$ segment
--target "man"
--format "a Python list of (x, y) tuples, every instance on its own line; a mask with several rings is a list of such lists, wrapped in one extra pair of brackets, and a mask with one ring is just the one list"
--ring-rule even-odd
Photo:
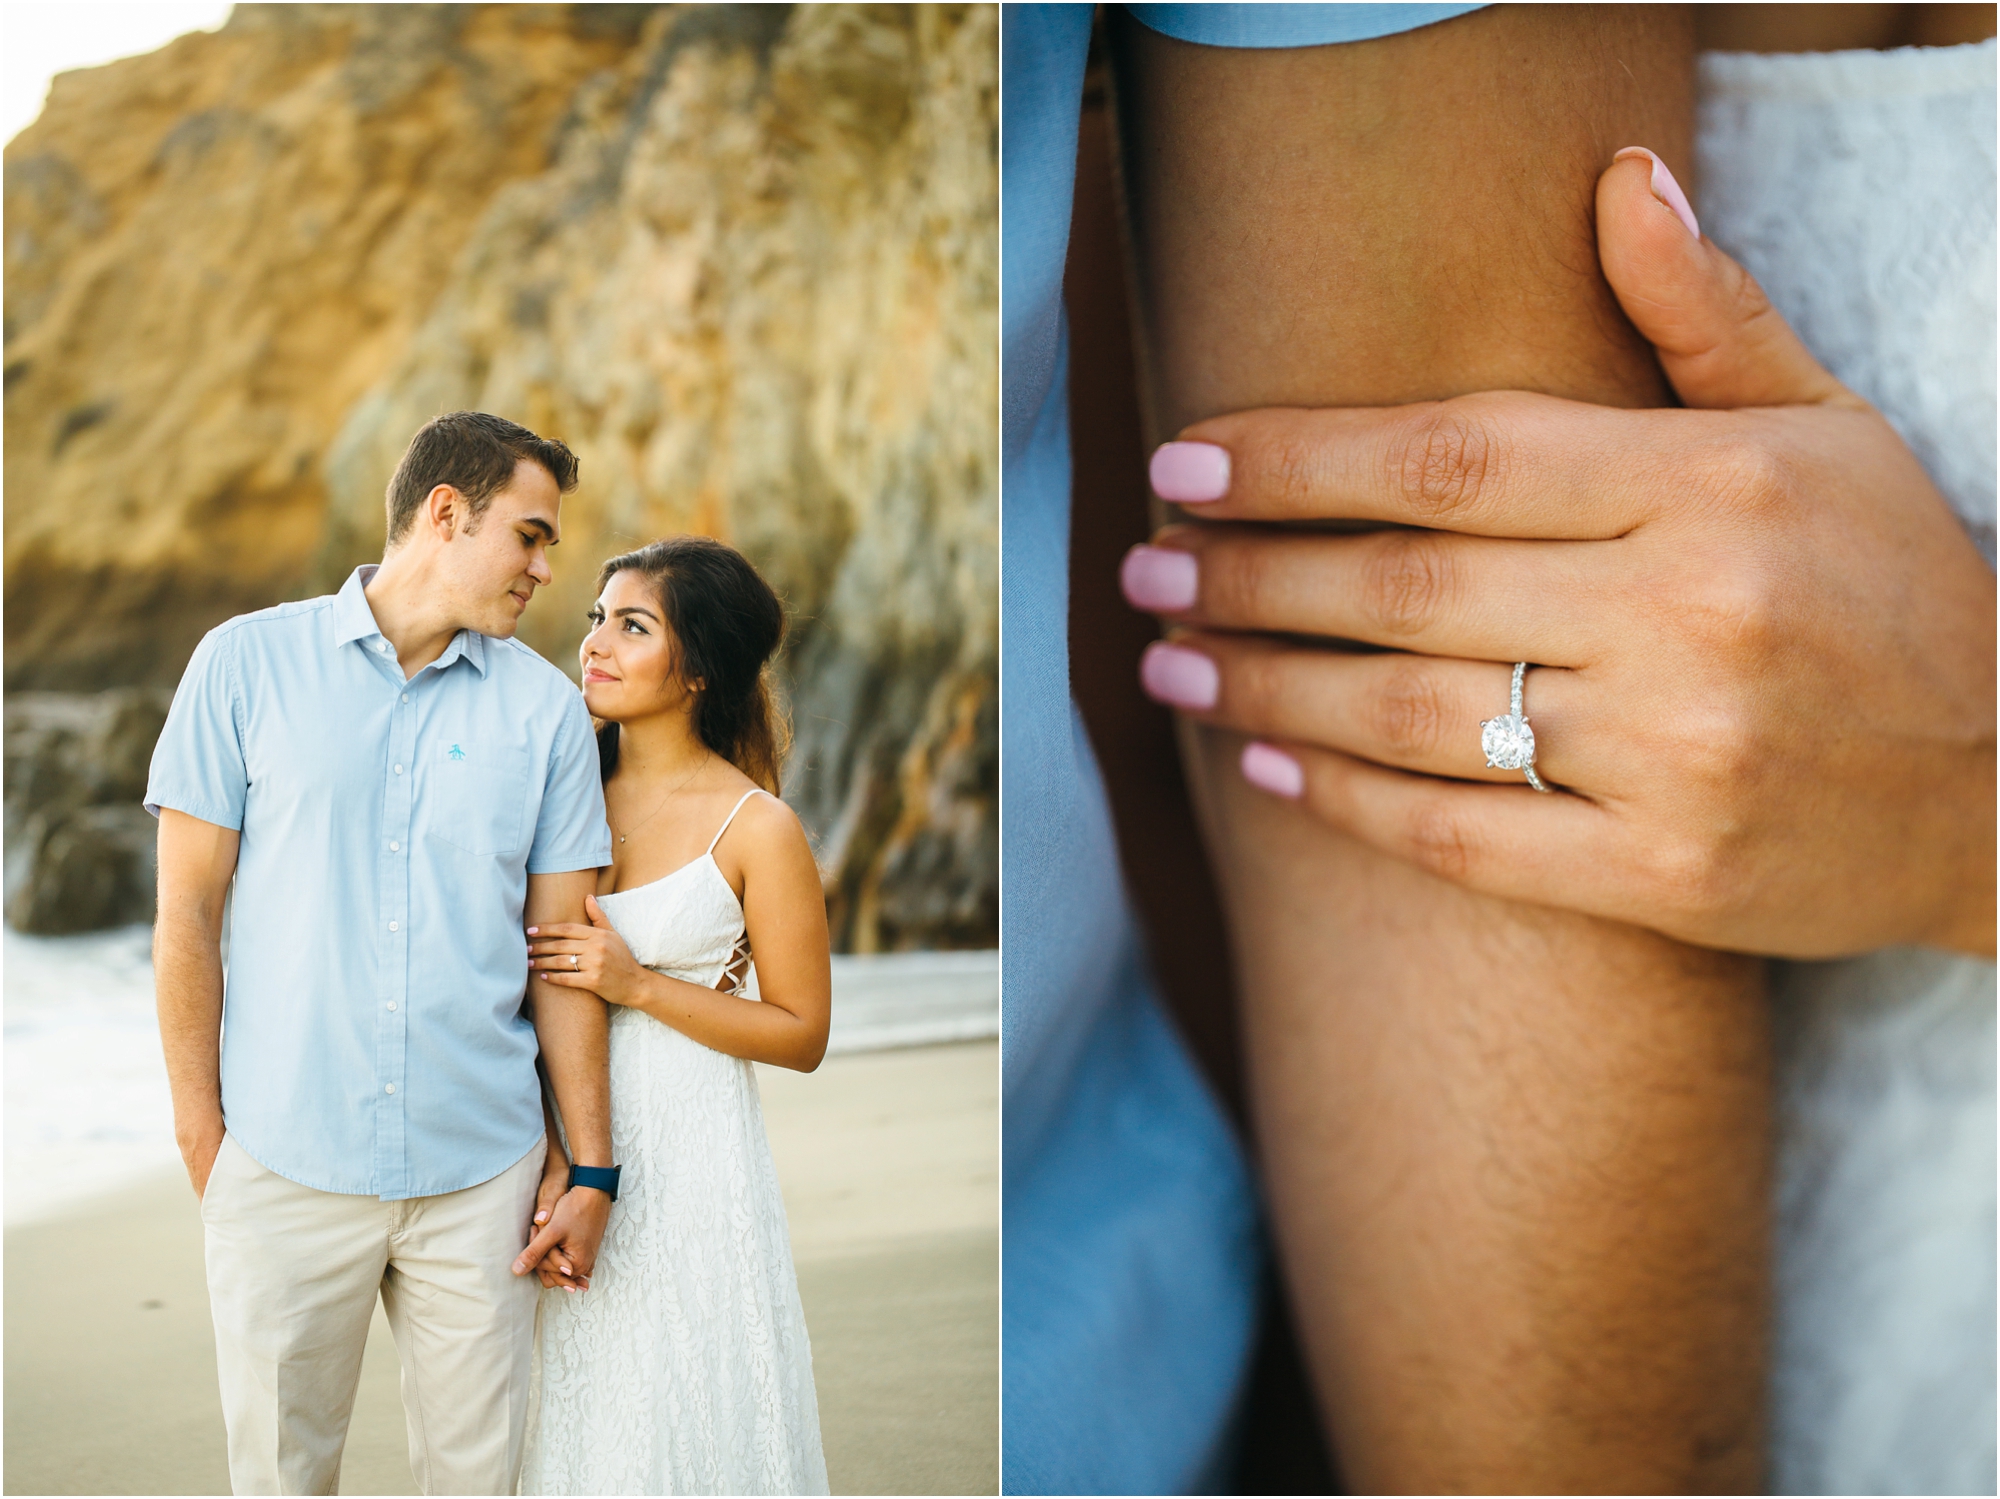
[[(539, 1267), (578, 1283), (588, 1276), (611, 1206), (609, 1190), (573, 1185), (524, 1254), (546, 1151), (537, 1042), (578, 1167), (610, 1168), (606, 1011), (597, 999), (546, 986), (527, 1015), (525, 924), (585, 920), (583, 901), (610, 852), (594, 741), (580, 695), (557, 669), (512, 639), (559, 538), (560, 495), (576, 486), (577, 460), (565, 446), (491, 414), (451, 413), (418, 431), (387, 488), (388, 540), (382, 564), (358, 568), (338, 594), (240, 616), (208, 633), (188, 665), (152, 763), (146, 806), (160, 818), (155, 981), (178, 1140), (201, 1206), (233, 1489), (238, 1493), (334, 1493), (370, 1316), (379, 1290), (399, 1348), (413, 1472), (424, 1493), (512, 1493), (521, 1456)], [(226, 993), (221, 945), (233, 881)]]

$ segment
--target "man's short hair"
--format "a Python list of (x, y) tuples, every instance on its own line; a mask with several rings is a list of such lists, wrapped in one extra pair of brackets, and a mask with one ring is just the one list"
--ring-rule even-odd
[(495, 415), (471, 411), (443, 414), (429, 421), (415, 434), (389, 482), (386, 495), (388, 545), (396, 545), (406, 534), (426, 498), (438, 485), (450, 485), (466, 498), (474, 518), (467, 530), (474, 529), (492, 496), (512, 479), (519, 461), (534, 461), (547, 470), (563, 494), (576, 488), (579, 459), (562, 441), (543, 438), (521, 425)]

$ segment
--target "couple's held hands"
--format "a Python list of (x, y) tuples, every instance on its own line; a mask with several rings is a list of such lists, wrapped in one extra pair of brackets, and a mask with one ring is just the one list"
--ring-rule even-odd
[(569, 1162), (551, 1140), (548, 1159), (537, 1194), (529, 1242), (512, 1266), (514, 1275), (537, 1274), (543, 1287), (561, 1287), (572, 1292), (588, 1289), (590, 1275), (613, 1206), (609, 1194), (592, 1187), (568, 1187)]
[(590, 924), (554, 922), (528, 928), (530, 967), (542, 981), (592, 992), (611, 1004), (632, 1005), (647, 970), (640, 966), (593, 896), (585, 896), (585, 908)]
[[(1141, 664), (1148, 693), (1206, 722), (1247, 735), (1245, 777), (1370, 844), (1482, 892), (1631, 922), (1704, 947), (1821, 958), (1914, 942), (1991, 956), (1994, 942), (1995, 577), (1919, 463), (1881, 415), (1821, 369), (1737, 263), (1693, 234), (1693, 216), (1651, 153), (1622, 153), (1599, 181), (1597, 212), (1602, 269), (1688, 409), (1623, 411), (1522, 392), (1485, 393), (1405, 408), (1251, 411), (1198, 423), (1154, 455), (1154, 489), (1204, 522), (1168, 528), (1126, 558), (1126, 597), (1173, 627)], [(1513, 662), (1529, 662), (1524, 696), (1541, 778), (1569, 794), (1546, 796), (1484, 761), (1481, 721), (1506, 715)], [(1358, 535), (1269, 523), (1374, 522)]]

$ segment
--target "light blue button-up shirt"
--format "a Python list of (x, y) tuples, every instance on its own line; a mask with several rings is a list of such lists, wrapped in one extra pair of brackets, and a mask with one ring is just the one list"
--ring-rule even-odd
[(596, 747), (580, 693), (558, 669), (523, 645), (462, 630), (440, 658), (407, 681), (362, 592), (375, 567), (362, 566), (337, 594), (239, 616), (208, 633), (188, 663), (153, 758), (145, 802), (242, 832), (232, 898), (221, 1060), (222, 1105), (228, 1131), (249, 1155), (276, 1173), (313, 1188), (397, 1200), (458, 1190), (491, 1179), (528, 1153), (543, 1132), (534, 1031), (521, 1009), (528, 971), (523, 915), (528, 875), (598, 868), (611, 858)]

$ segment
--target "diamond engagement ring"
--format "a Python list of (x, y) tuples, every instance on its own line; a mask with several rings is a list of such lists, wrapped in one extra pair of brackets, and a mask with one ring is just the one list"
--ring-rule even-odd
[(1540, 779), (1534, 768), (1536, 750), (1535, 737), (1523, 710), (1523, 682), (1528, 663), (1516, 663), (1513, 669), (1510, 714), (1482, 721), (1482, 746), (1488, 767), (1523, 771), (1529, 784), (1538, 792), (1550, 792), (1551, 788)]

